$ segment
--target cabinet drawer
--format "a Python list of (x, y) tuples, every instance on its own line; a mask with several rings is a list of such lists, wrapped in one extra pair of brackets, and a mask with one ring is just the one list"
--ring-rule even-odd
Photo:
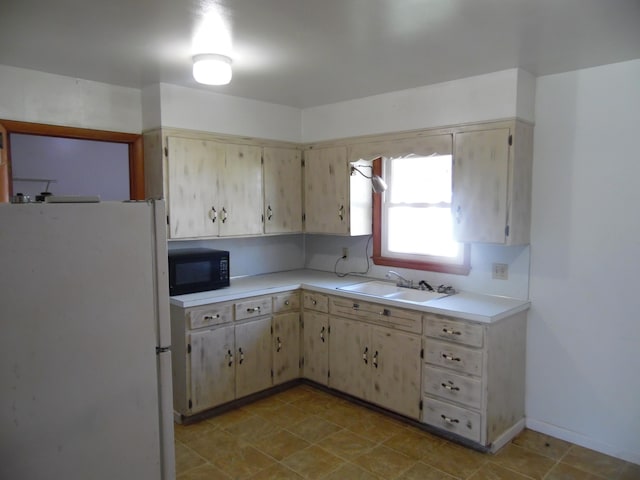
[(328, 305), (328, 296), (321, 294), (313, 292), (303, 292), (303, 303), (304, 309), (317, 311), (319, 312), (328, 313), (329, 310)]
[(217, 304), (209, 305), (205, 308), (191, 309), (187, 310), (188, 328), (191, 329), (195, 329), (218, 325), (224, 323), (231, 322), (233, 319), (232, 312), (233, 314), (232, 304), (226, 303), (228, 304)]
[(478, 378), (460, 375), (444, 370), (425, 365), (423, 369), (423, 389), (424, 393), (463, 404), (473, 408), (480, 409), (482, 398), (482, 381)]
[(423, 316), (425, 317), (424, 334), (431, 337), (437, 338), (475, 347), (482, 347), (483, 343), (483, 326), (458, 320), (443, 316), (427, 313)]
[(482, 372), (482, 351), (442, 342), (427, 340), (425, 342), (425, 360), (431, 364), (448, 368), (473, 375), (480, 376)]
[(472, 411), (430, 398), (425, 398), (423, 408), (423, 422), (433, 426), (441, 428), (476, 442), (480, 442), (481, 434), (481, 417), (479, 413)]
[(299, 292), (290, 292), (288, 293), (280, 294), (273, 297), (273, 313), (281, 313), (295, 311), (299, 311), (300, 307), (300, 296)]
[(331, 314), (351, 319), (360, 320), (414, 333), (421, 333), (422, 329), (422, 313), (418, 311), (411, 311), (388, 306), (384, 305), (336, 297), (332, 297), (329, 301), (329, 310)]
[(270, 314), (272, 310), (272, 302), (271, 297), (261, 297), (235, 303), (235, 321), (240, 320), (257, 317), (264, 315)]

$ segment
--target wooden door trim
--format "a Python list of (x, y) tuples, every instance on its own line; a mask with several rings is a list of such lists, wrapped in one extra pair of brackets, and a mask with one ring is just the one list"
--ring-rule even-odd
[(145, 199), (144, 184), (144, 163), (143, 140), (141, 134), (137, 134), (52, 125), (0, 119), (0, 130), (3, 134), (3, 148), (1, 152), (0, 169), (0, 202), (8, 202), (12, 191), (11, 177), (10, 148), (9, 135), (13, 133), (99, 141), (128, 144), (129, 150), (130, 200), (141, 200)]

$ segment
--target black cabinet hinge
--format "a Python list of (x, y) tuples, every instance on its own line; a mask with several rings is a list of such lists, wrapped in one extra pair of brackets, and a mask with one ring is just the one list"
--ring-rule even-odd
[(424, 349), (421, 349), (420, 354), (420, 358), (423, 359), (424, 359)]
[(270, 333), (273, 334), (273, 326), (271, 326), (270, 329)]
[(188, 408), (191, 409), (193, 405), (192, 402), (191, 398), (190, 400), (189, 398), (188, 404)]
[(330, 370), (328, 370), (327, 377), (330, 378)]
[(191, 354), (192, 349), (191, 344), (188, 344), (187, 347), (187, 353), (190, 354)]
[(170, 223), (168, 214), (166, 217), (166, 222), (168, 226)]
[(511, 146), (513, 145), (513, 136), (514, 135), (510, 134), (508, 140), (508, 145)]
[(505, 228), (505, 236), (508, 237), (510, 232), (510, 229), (508, 224)]
[(168, 148), (166, 147), (164, 147), (164, 153), (165, 157), (168, 157)]
[(271, 374), (271, 378), (275, 377), (274, 376), (274, 372), (272, 368), (270, 372)]
[(305, 167), (305, 162), (304, 158), (301, 158), (301, 166), (304, 167)]
[(302, 222), (304, 223), (306, 220), (306, 215), (304, 212), (302, 215)]
[(424, 401), (420, 400), (419, 405), (419, 410), (422, 411), (423, 409), (423, 402)]

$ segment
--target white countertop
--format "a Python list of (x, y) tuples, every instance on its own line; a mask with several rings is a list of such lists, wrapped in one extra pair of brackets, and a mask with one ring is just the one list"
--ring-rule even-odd
[(484, 323), (492, 323), (528, 309), (530, 302), (513, 298), (464, 292), (430, 301), (424, 304), (409, 303), (404, 301), (388, 299), (339, 290), (338, 287), (379, 279), (350, 275), (346, 277), (339, 277), (332, 273), (312, 270), (295, 270), (291, 271), (236, 278), (232, 278), (230, 287), (217, 290), (196, 293), (171, 297), (171, 304), (184, 308), (195, 307), (217, 302), (232, 301), (252, 296), (279, 293), (302, 288), (323, 293), (361, 300), (392, 305), (399, 307), (451, 316)]

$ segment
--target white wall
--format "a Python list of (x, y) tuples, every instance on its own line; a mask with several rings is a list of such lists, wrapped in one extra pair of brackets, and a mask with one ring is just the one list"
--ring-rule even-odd
[(356, 136), (445, 126), (464, 123), (504, 119), (518, 116), (524, 120), (533, 121), (533, 100), (535, 80), (528, 72), (516, 68), (483, 75), (348, 101), (305, 109), (302, 113), (302, 142), (311, 142)]
[(638, 151), (638, 138), (640, 123), (640, 60), (543, 77), (537, 79), (530, 293), (532, 308), (529, 315), (527, 347), (527, 422), (529, 427), (640, 464), (640, 297), (638, 277), (640, 273), (640, 216), (637, 211), (640, 200), (640, 155)]
[(301, 110), (296, 108), (225, 95), (198, 89), (193, 89), (161, 83), (160, 87), (162, 126), (220, 133), (294, 142), (301, 142)]
[(132, 133), (140, 133), (142, 128), (141, 97), (140, 90), (18, 68), (0, 65), (0, 118), (11, 120)]

